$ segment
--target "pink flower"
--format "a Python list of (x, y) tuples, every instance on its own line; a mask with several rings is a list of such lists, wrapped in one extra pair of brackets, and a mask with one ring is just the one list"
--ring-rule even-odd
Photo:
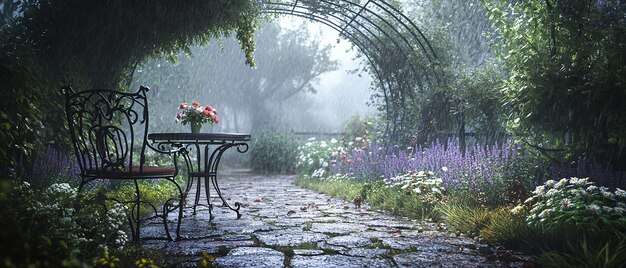
[(181, 103), (179, 107), (179, 109), (185, 109), (188, 105), (188, 104), (184, 102), (185, 103)]
[(220, 122), (219, 121), (219, 119), (217, 115), (216, 114), (213, 118), (213, 121), (216, 123)]
[(196, 101), (195, 101), (191, 104), (195, 107), (199, 107), (200, 105), (200, 103)]
[(182, 113), (180, 112), (178, 112), (176, 116), (177, 121), (178, 120), (182, 118)]
[(210, 111), (214, 109), (209, 105), (208, 104), (205, 108), (205, 110), (206, 110)]

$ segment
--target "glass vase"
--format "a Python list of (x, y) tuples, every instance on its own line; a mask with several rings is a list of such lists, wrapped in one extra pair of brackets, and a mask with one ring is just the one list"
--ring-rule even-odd
[(202, 124), (200, 123), (192, 123), (190, 124), (191, 128), (191, 133), (199, 133), (201, 132)]

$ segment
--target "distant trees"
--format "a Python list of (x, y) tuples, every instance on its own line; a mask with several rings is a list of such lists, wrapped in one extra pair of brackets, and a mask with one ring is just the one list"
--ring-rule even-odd
[[(241, 59), (241, 53), (233, 39), (221, 39), (218, 44), (213, 43), (205, 47), (196, 47), (191, 49), (192, 57), (181, 56), (179, 64), (173, 64), (162, 60), (152, 61), (140, 67), (135, 75), (135, 83), (145, 83), (154, 88), (158, 95), (155, 106), (169, 110), (152, 119), (156, 126), (166, 129), (173, 127), (173, 119), (177, 106), (176, 102), (200, 99), (202, 103), (209, 103), (224, 111), (221, 116), (228, 116), (220, 124), (229, 126), (230, 129), (246, 129), (257, 130), (264, 128), (283, 130), (294, 125), (294, 121), (287, 121), (287, 117), (294, 116), (293, 111), (299, 111), (297, 116), (303, 118), (307, 108), (306, 93), (316, 93), (314, 85), (321, 74), (337, 69), (337, 63), (330, 59), (330, 46), (321, 46), (318, 40), (312, 39), (305, 26), (295, 30), (283, 30), (275, 23), (266, 23), (258, 31), (255, 38), (258, 51), (255, 56), (257, 67), (253, 69), (247, 67)], [(295, 103), (291, 110), (284, 107)], [(324, 119), (307, 117), (314, 120)]]

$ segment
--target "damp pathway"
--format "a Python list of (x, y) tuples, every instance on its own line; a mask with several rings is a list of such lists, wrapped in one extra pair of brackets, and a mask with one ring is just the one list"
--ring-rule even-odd
[[(352, 203), (295, 186), (293, 176), (271, 176), (231, 174), (220, 180), (222, 191), (230, 203), (239, 202), (243, 203), (241, 219), (237, 219), (234, 212), (216, 205), (213, 210), (214, 219), (209, 221), (208, 208), (198, 207), (196, 215), (192, 215), (192, 209), (187, 209), (181, 225), (181, 240), (172, 242), (155, 238), (164, 236), (163, 226), (154, 222), (142, 226), (143, 246), (149, 248), (162, 249), (178, 267), (196, 267), (204, 251), (215, 258), (212, 264), (219, 267), (439, 267), (522, 267), (530, 265), (530, 258), (482, 244), (472, 239), (446, 232), (441, 224), (419, 222), (406, 218), (371, 210), (365, 204), (358, 209)], [(218, 200), (212, 199), (213, 204), (222, 204)], [(203, 194), (200, 202), (207, 202)]]

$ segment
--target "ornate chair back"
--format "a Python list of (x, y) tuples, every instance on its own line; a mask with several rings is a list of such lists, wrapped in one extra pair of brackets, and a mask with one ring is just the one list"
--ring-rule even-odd
[(149, 89), (143, 86), (135, 93), (130, 93), (108, 90), (92, 90), (75, 92), (70, 85), (63, 88), (68, 125), (76, 156), (81, 170), (81, 174), (84, 179), (92, 177), (115, 179), (116, 178), (124, 178), (125, 174), (142, 173), (145, 160), (145, 151), (147, 143), (148, 123), (148, 106), (146, 93)]

